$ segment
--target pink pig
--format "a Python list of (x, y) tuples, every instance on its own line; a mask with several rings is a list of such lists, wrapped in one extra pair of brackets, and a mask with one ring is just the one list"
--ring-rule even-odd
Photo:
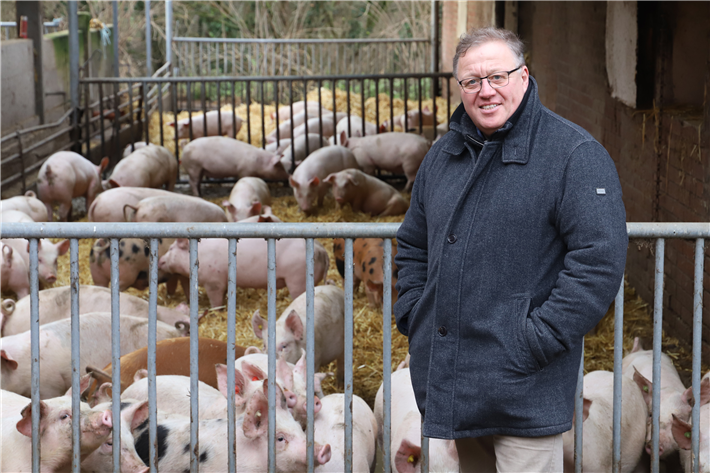
[[(280, 154), (280, 159), (284, 168), (285, 169), (290, 172), (293, 164), (297, 166), (310, 154), (322, 147), (329, 146), (329, 141), (324, 138), (321, 141), (321, 135), (313, 133), (311, 133), (309, 129), (309, 135), (302, 134), (295, 138), (292, 144), (289, 139), (289, 145)], [(306, 154), (306, 139), (308, 142), (308, 154)]]
[(317, 207), (321, 207), (330, 186), (322, 181), (329, 175), (350, 168), (359, 169), (359, 165), (352, 152), (343, 146), (329, 146), (317, 150), (307, 157), (296, 170), (289, 180), (290, 185), (293, 189), (295, 197), (301, 209), (307, 214), (311, 213), (314, 207), (314, 202), (317, 201)]
[(21, 256), (15, 251), (12, 246), (0, 242), (0, 252), (2, 256), (1, 272), (0, 277), (0, 286), (3, 292), (8, 291), (14, 292), (19, 299), (29, 294), (29, 270)]
[[(342, 289), (333, 285), (315, 286), (314, 298), (315, 350), (314, 366), (316, 371), (322, 366), (336, 359), (338, 368), (338, 382), (342, 386), (344, 374), (344, 294)], [(302, 355), (302, 350), (306, 350), (306, 294), (302, 293), (282, 313), (276, 323), (276, 353), (290, 363), (296, 363)], [(265, 351), (268, 351), (268, 338), (266, 332), (267, 322), (262, 318), (258, 310), (252, 315), (252, 327), (256, 337), (263, 340)]]
[[(205, 114), (195, 115), (192, 116), (192, 132), (193, 139), (205, 136), (228, 136), (234, 139), (233, 126), (233, 118), (236, 118), (236, 131), (239, 132), (243, 123), (243, 119), (237, 115), (233, 117), (232, 111), (226, 110), (218, 111), (210, 111)], [(190, 133), (189, 131), (190, 117), (179, 120), (177, 123), (177, 128), (178, 138), (190, 138)], [(207, 135), (204, 134), (204, 129), (205, 119), (207, 123)], [(175, 122), (170, 122), (166, 124), (172, 127), (176, 127)], [(221, 134), (219, 128), (219, 123), (221, 117)]]
[(267, 184), (261, 179), (253, 177), (243, 177), (237, 181), (232, 190), (228, 200), (223, 201), (222, 204), (226, 209), (228, 221), (233, 222), (239, 221), (249, 217), (263, 213), (270, 213), (270, 207), (266, 207), (271, 204), (271, 195)]
[[(340, 136), (342, 132), (346, 132), (346, 136), (362, 137), (361, 136), (377, 135), (379, 129), (377, 125), (369, 121), (365, 121), (365, 129), (363, 133), (362, 117), (355, 115), (349, 115), (351, 116), (346, 116), (338, 121), (335, 132), (335, 139), (338, 141), (334, 144), (342, 144), (340, 141)], [(350, 132), (348, 132), (348, 122), (350, 127)]]
[[(669, 356), (662, 352), (661, 361), (659, 457), (664, 459), (673, 452), (678, 450), (678, 445), (672, 435), (673, 415), (683, 421), (689, 421), (692, 408), (692, 388), (685, 388)], [(653, 355), (652, 350), (643, 350), (637, 336), (634, 342), (633, 351), (622, 360), (622, 373), (634, 379), (641, 388), (645, 400), (648, 406), (648, 411), (652, 412), (652, 394), (654, 387), (651, 381), (653, 377)], [(650, 415), (647, 419), (646, 450), (650, 455), (651, 451), (652, 420)]]
[(353, 211), (360, 211), (377, 216), (400, 215), (405, 213), (410, 205), (395, 188), (379, 179), (368, 175), (356, 169), (347, 169), (330, 175), (323, 181), (332, 185), (333, 194), (337, 203), (341, 204), (350, 203)]
[(50, 156), (43, 164), (38, 174), (37, 183), (39, 199), (46, 205), (48, 220), (52, 221), (53, 211), (52, 206), (58, 205), (59, 221), (66, 221), (71, 211), (73, 197), (86, 196), (86, 209), (90, 208), (96, 196), (113, 185), (110, 181), (102, 181), (100, 174), (108, 165), (109, 161), (106, 157), (102, 159), (100, 165), (96, 166), (87, 159), (76, 153), (68, 151), (61, 151)]
[(386, 170), (398, 174), (404, 174), (408, 180), (404, 191), (410, 190), (422, 161), (429, 150), (431, 144), (426, 138), (410, 133), (383, 133), (374, 136), (358, 137), (347, 137), (341, 132), (341, 144), (352, 151), (361, 169), (368, 174), (373, 174), (376, 169)]
[[(421, 417), (416, 402), (410, 376), (409, 368), (401, 368), (391, 374), (391, 469), (400, 473), (414, 473), (420, 471), (421, 449)], [(429, 471), (438, 472), (459, 472), (459, 461), (454, 440), (430, 439), (429, 444)], [(378, 443), (383, 449), (384, 403), (384, 388), (381, 384), (376, 396), (374, 413), (378, 426)], [(481, 471), (495, 471), (495, 465), (492, 470), (484, 467), (488, 458), (481, 458)]]
[[(42, 375), (40, 386), (40, 395), (42, 399), (63, 395), (71, 385), (71, 319), (65, 319), (40, 326), (40, 368)], [(0, 338), (0, 384), (3, 389), (12, 391), (22, 395), (29, 395), (31, 391), (31, 354), (30, 331), (19, 334)], [(111, 343), (107, 343), (111, 336), (111, 313), (92, 313), (80, 315), (80, 343), (81, 349), (80, 372), (84, 372), (88, 364), (104, 366), (111, 362)], [(147, 345), (148, 337), (148, 319), (122, 315), (120, 319), (121, 341), (121, 354), (129, 353)], [(157, 326), (157, 340), (184, 336), (185, 332), (158, 321)]]
[[(395, 126), (405, 129), (405, 116), (406, 118), (406, 128), (411, 129), (420, 125), (420, 119), (423, 126), (434, 126), (434, 117), (433, 113), (428, 106), (425, 106), (420, 113), (420, 109), (415, 109), (409, 110), (406, 114), (399, 115), (395, 117), (393, 122)], [(384, 132), (389, 131), (391, 127), (390, 120), (385, 120), (381, 126), (381, 131)]]
[(93, 222), (125, 222), (124, 208), (126, 204), (135, 207), (142, 200), (149, 197), (160, 196), (172, 197), (177, 194), (160, 189), (156, 189), (144, 187), (120, 187), (105, 191), (96, 198), (88, 211), (88, 221)]
[[(308, 113), (302, 110), (289, 119), (285, 119), (279, 116), (280, 125), (266, 136), (266, 142), (269, 143), (277, 142), (277, 131), (278, 129), (279, 141), (291, 138), (298, 135), (295, 131), (305, 123), (307, 118), (309, 121), (309, 133), (317, 133), (319, 118), (323, 116), (324, 128), (326, 122), (330, 121), (331, 123), (345, 114), (337, 112), (335, 120), (331, 111), (324, 109), (320, 110), (317, 106), (311, 107), (309, 103)], [(311, 123), (316, 123), (316, 128), (312, 127)], [(291, 128), (295, 130), (292, 137)], [(331, 130), (330, 135), (333, 135)]]
[(280, 161), (279, 156), (251, 145), (234, 139), (221, 137), (209, 137), (193, 140), (184, 148), (181, 163), (188, 175), (193, 195), (200, 195), (199, 187), (203, 177), (223, 178), (252, 176), (264, 179), (285, 180), (288, 176)]
[[(702, 380), (701, 386), (699, 442), (699, 448), (700, 458), (695, 461), (699, 461), (699, 469), (700, 473), (710, 473), (710, 392), (706, 392), (707, 396), (703, 397), (703, 385), (710, 385), (710, 372), (705, 374)], [(690, 473), (693, 471), (692, 466), (692, 428), (691, 424), (674, 417), (672, 429), (673, 435), (680, 448), (680, 459), (685, 473)]]
[[(603, 472), (612, 471), (613, 389), (613, 373), (605, 371), (593, 371), (584, 376), (584, 392), (583, 441), (583, 471), (596, 471)], [(626, 376), (622, 376), (621, 460), (620, 471), (624, 473), (632, 473), (641, 459), (646, 436), (646, 429), (644, 421), (648, 416), (648, 411), (641, 391), (633, 380)], [(574, 428), (563, 434), (564, 464), (564, 472), (574, 472)]]
[[(70, 240), (64, 240), (55, 244), (48, 239), (38, 239), (38, 272), (40, 284), (42, 287), (53, 284), (57, 279), (57, 261), (58, 257), (65, 254), (69, 249)], [(24, 262), (25, 266), (29, 271), (30, 265), (29, 242), (25, 239), (3, 239), (2, 242), (6, 245), (11, 246), (16, 253)]]
[[(63, 396), (40, 401), (40, 420), (39, 424), (40, 446), (40, 470), (47, 472), (70, 471), (73, 451), (72, 438), (72, 398)], [(0, 468), (3, 472), (32, 472), (32, 415), (30, 403), (17, 415), (2, 418), (2, 452)], [(113, 425), (111, 411), (102, 409), (93, 409), (84, 403), (80, 403), (81, 458), (85, 458), (105, 442), (111, 434)]]
[[(63, 286), (39, 291), (39, 321), (41, 325), (69, 318), (71, 314), (71, 286)], [(81, 285), (79, 291), (79, 304), (80, 314), (95, 312), (111, 312), (111, 291), (107, 288), (90, 285)], [(30, 331), (30, 307), (31, 303), (29, 295), (18, 300), (14, 305), (14, 309), (2, 329), (2, 336), (8, 336)], [(135, 296), (121, 292), (119, 301), (121, 314), (144, 318), (148, 318), (149, 305), (147, 301)], [(157, 310), (158, 320), (172, 326), (179, 322), (189, 324), (189, 318), (185, 313), (166, 307), (158, 305)]]
[(198, 197), (179, 194), (174, 194), (170, 196), (156, 196), (143, 199), (135, 206), (126, 204), (123, 209), (125, 220), (129, 222), (226, 222), (227, 218), (222, 208), (217, 205)]
[[(198, 272), (199, 284), (205, 288), (212, 307), (222, 306), (227, 287), (228, 243), (227, 239), (201, 239), (198, 248), (199, 267)], [(276, 242), (276, 276), (277, 288), (288, 287), (291, 297), (295, 298), (306, 290), (306, 280), (305, 241), (300, 239), (283, 239)], [(267, 288), (267, 242), (262, 239), (241, 239), (237, 245), (237, 287)], [(189, 256), (189, 243), (187, 239), (177, 239), (159, 261), (159, 268), (164, 271), (189, 277), (190, 273)], [(315, 282), (325, 278), (329, 262), (326, 250), (316, 241), (314, 254), (315, 262)]]
[(111, 180), (121, 186), (134, 187), (144, 187), (162, 189), (164, 185), (168, 191), (173, 191), (177, 177), (178, 162), (174, 156), (167, 148), (151, 144), (137, 150), (123, 159), (115, 166), (111, 175)]
[[(293, 109), (293, 115), (303, 112), (306, 107), (306, 102), (302, 101), (297, 101), (290, 105), (284, 105), (278, 109), (278, 117), (279, 121), (289, 120), (291, 116), (291, 109)], [(308, 101), (307, 106), (309, 115), (314, 114), (316, 115), (321, 108), (317, 101)], [(277, 112), (272, 112), (271, 117), (275, 121), (277, 117)], [(329, 111), (323, 108), (323, 113), (327, 113)]]
[(29, 216), (34, 222), (44, 222), (48, 221), (48, 216), (47, 209), (44, 204), (40, 200), (36, 198), (36, 194), (32, 191), (27, 191), (24, 196), (18, 196), (7, 199), (1, 201), (0, 206), (0, 212), (4, 212), (7, 210), (17, 210), (22, 212)]

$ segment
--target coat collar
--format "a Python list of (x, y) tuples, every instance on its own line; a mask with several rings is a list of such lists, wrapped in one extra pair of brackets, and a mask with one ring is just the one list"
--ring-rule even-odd
[[(502, 153), (501, 158), (503, 163), (509, 163), (526, 164), (529, 159), (530, 142), (533, 134), (533, 127), (536, 122), (535, 118), (541, 111), (542, 105), (539, 99), (537, 84), (534, 78), (530, 76), (528, 96), (515, 123), (507, 122), (487, 140), (493, 142), (498, 141), (502, 142)], [(442, 151), (456, 156), (462, 152), (466, 141), (476, 146), (476, 141), (484, 142), (473, 123), (466, 113), (462, 103), (452, 115), (450, 122), (450, 130), (456, 133), (454, 138), (445, 142)]]

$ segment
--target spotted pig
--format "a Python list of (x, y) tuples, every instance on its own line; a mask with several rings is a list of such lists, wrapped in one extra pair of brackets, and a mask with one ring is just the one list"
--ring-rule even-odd
[[(364, 281), (369, 307), (381, 307), (383, 299), (383, 285), (384, 281), (383, 268), (384, 243), (382, 239), (371, 238), (369, 239), (355, 239), (353, 245), (353, 280), (354, 292), (359, 288), (360, 281)], [(344, 279), (344, 239), (334, 239), (333, 245), (336, 267)], [(398, 272), (393, 258), (397, 253), (397, 248), (393, 244), (392, 253), (392, 304), (397, 300), (397, 292), (395, 288)]]

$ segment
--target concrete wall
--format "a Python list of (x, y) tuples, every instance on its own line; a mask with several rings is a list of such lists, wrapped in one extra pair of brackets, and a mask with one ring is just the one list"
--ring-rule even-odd
[(20, 123), (32, 122), (35, 108), (34, 87), (34, 68), (32, 60), (32, 41), (28, 39), (4, 40), (0, 45), (0, 52), (2, 59), (2, 78), (0, 83), (1, 103), (1, 123), (2, 133), (5, 134)]
[[(653, 56), (656, 62), (649, 72), (655, 89), (651, 98), (656, 108), (639, 109), (614, 98), (608, 82), (606, 40), (614, 32), (607, 31), (607, 5), (603, 2), (519, 2), (519, 31), (529, 50), (529, 66), (540, 87), (540, 96), (546, 106), (566, 118), (582, 126), (604, 145), (617, 165), (623, 189), (628, 222), (710, 222), (710, 104), (702, 99), (703, 91), (710, 88), (710, 52), (708, 48), (710, 33), (710, 2), (686, 2), (639, 5), (639, 9), (652, 8)], [(664, 304), (664, 330), (689, 348), (692, 338), (694, 241), (667, 240), (666, 246)], [(628, 251), (627, 272), (629, 282), (650, 305), (653, 301), (654, 257), (650, 242), (632, 242)], [(703, 356), (706, 362), (710, 361), (710, 246), (706, 244), (704, 285)], [(647, 32), (639, 31), (639, 38), (644, 37)], [(638, 63), (637, 72), (646, 66)]]

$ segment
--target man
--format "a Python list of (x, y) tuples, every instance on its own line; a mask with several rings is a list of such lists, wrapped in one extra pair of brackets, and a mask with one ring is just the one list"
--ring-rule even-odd
[(628, 241), (620, 184), (614, 163), (602, 146), (583, 129), (549, 111), (540, 103), (536, 83), (525, 66), (522, 42), (510, 31), (485, 27), (462, 36), (454, 60), (454, 75), (460, 84), (462, 103), (451, 117), (450, 130), (428, 153), (417, 175), (408, 212), (397, 235), (398, 299), (394, 307), (398, 329), (409, 337), (410, 369), (418, 406), (424, 417), (423, 434), (433, 438), (455, 439), (463, 472), (476, 471), (477, 458), (470, 456), (473, 443), (492, 444), (498, 472), (562, 472), (562, 433), (572, 427), (575, 389), (584, 335), (604, 316), (622, 281)]

